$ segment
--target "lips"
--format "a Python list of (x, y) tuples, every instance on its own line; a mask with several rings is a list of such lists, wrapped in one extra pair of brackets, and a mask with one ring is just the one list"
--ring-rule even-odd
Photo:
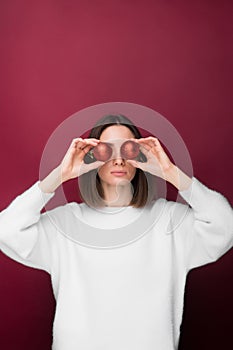
[(112, 171), (111, 174), (121, 176), (125, 175), (127, 173), (124, 171)]

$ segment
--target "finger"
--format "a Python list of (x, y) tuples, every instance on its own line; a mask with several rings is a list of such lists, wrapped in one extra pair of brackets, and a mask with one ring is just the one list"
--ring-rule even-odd
[(155, 141), (159, 139), (157, 138), (152, 136), (148, 136), (148, 137), (142, 139), (145, 140), (154, 142)]
[(70, 144), (69, 149), (76, 148), (77, 143), (83, 139), (80, 138), (76, 138), (75, 140), (74, 138)]
[(156, 140), (153, 149), (152, 147), (152, 152), (155, 153), (159, 154), (160, 153), (166, 153), (158, 140)]
[(95, 162), (87, 164), (85, 164), (85, 169), (86, 167), (87, 171), (90, 171), (100, 167), (101, 166), (105, 164), (105, 162), (101, 161), (95, 161)]
[(100, 140), (95, 138), (88, 138), (84, 139), (80, 137), (79, 138), (75, 138), (73, 139), (71, 144), (77, 144), (78, 142), (82, 142), (86, 144), (93, 144), (91, 143), (97, 144), (101, 141)]
[(135, 139), (131, 138), (132, 141), (135, 141), (135, 143), (139, 144), (141, 151), (142, 149), (143, 148), (149, 151), (151, 148), (148, 144), (149, 143), (143, 140), (145, 139)]
[(137, 143), (142, 145), (148, 149), (149, 151), (149, 146), (152, 147), (155, 145), (155, 141), (158, 140), (156, 137), (148, 136), (150, 137), (142, 137), (139, 139), (133, 138), (133, 137), (128, 140), (131, 140)]
[(144, 142), (140, 142), (140, 147), (141, 145), (140, 149), (143, 150), (143, 149), (149, 151), (151, 149), (151, 145), (147, 144), (149, 143)]
[(162, 150), (163, 150), (163, 148), (161, 144), (157, 138), (155, 141), (155, 145), (157, 149)]
[(151, 147), (147, 145), (142, 145), (144, 146), (140, 145), (140, 150), (143, 154), (147, 156), (149, 152), (151, 149)]
[(154, 142), (152, 140), (140, 139), (136, 142), (138, 143), (148, 150), (149, 150), (154, 146)]
[(139, 142), (141, 140), (143, 142), (149, 142), (150, 144), (154, 144), (159, 143), (159, 139), (155, 137), (150, 136), (148, 137), (139, 139)]
[(141, 166), (140, 162), (133, 160), (127, 160), (128, 163), (137, 168), (140, 168), (141, 170)]
[[(147, 141), (142, 140), (142, 143), (144, 147), (148, 149), (149, 146), (150, 148), (153, 153), (160, 152), (164, 152), (164, 150), (159, 141), (157, 138), (150, 137)], [(147, 147), (146, 145), (147, 143)]]
[(84, 139), (88, 141), (88, 140), (92, 141), (100, 143), (99, 142), (101, 141), (99, 139), (93, 138), (86, 138), (88, 139)]
[(96, 139), (86, 139), (85, 138), (84, 143), (87, 147), (89, 145), (93, 147), (97, 146), (100, 142), (100, 140)]
[(85, 147), (81, 150), (86, 154), (93, 148), (93, 145), (88, 145), (84, 146)]
[(80, 137), (76, 138), (75, 138), (71, 141), (93, 141), (98, 142), (101, 140), (94, 138), (86, 138), (84, 139)]
[(97, 146), (98, 142), (90, 140), (78, 140), (76, 144), (76, 148), (82, 150), (83, 150), (88, 146), (92, 146), (89, 148)]

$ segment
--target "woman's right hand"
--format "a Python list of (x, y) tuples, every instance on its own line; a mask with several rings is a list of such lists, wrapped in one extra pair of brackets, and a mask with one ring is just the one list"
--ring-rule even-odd
[(81, 139), (83, 138), (76, 138), (72, 140), (72, 141), (60, 165), (61, 170), (62, 182), (66, 181), (70, 179), (78, 177), (83, 174), (99, 167), (105, 163), (102, 161), (96, 161), (92, 163), (88, 164), (84, 163), (84, 157), (86, 153), (100, 142), (100, 140), (93, 138)]

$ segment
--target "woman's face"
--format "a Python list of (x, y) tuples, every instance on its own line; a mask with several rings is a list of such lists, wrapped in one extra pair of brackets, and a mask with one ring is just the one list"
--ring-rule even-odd
[[(115, 156), (113, 157), (103, 165), (100, 167), (98, 173), (101, 180), (102, 184), (104, 183), (108, 185), (127, 184), (134, 178), (136, 172), (136, 168), (131, 165), (124, 159), (123, 159), (119, 153), (119, 147), (117, 147), (120, 141), (124, 142), (125, 139), (136, 138), (132, 132), (128, 127), (121, 125), (114, 125), (108, 127), (104, 130), (100, 136), (100, 140), (104, 142), (113, 142), (115, 149), (114, 148)], [(114, 140), (117, 142), (114, 145)]]

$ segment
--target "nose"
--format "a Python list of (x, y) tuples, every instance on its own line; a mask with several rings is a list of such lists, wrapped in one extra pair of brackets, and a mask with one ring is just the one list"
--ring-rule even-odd
[(113, 155), (113, 163), (116, 165), (124, 165), (125, 163), (125, 159), (123, 158), (122, 157), (119, 145), (118, 147), (114, 147), (112, 157)]
[(124, 165), (125, 164), (125, 160), (123, 158), (119, 157), (118, 157), (114, 159), (113, 160), (114, 165)]

